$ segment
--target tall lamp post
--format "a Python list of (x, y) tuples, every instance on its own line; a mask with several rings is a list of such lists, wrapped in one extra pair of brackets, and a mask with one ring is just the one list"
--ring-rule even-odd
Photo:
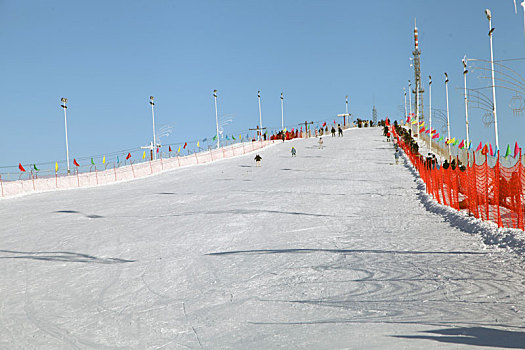
[(346, 119), (348, 116), (348, 124), (350, 124), (348, 109), (348, 96), (347, 94), (345, 101), (346, 105), (346, 109), (345, 111), (346, 115), (344, 119), (344, 126), (346, 126)]
[(498, 129), (497, 113), (496, 106), (496, 97), (494, 69), (493, 45), (492, 35), (494, 30), (491, 24), (491, 12), (488, 8), (484, 11), (489, 22), (489, 32), (488, 34), (490, 39), (491, 59), (492, 86), (493, 102), (493, 113), (494, 117), (495, 135), (496, 148), (499, 150)]
[(467, 75), (468, 71), (467, 66), (467, 62), (466, 55), (463, 60), (462, 60), (464, 68), (464, 73), (463, 71), (464, 79), (464, 100), (465, 108), (466, 128), (466, 147), (468, 151), (470, 143), (469, 136), (469, 126), (468, 111), (468, 107), (467, 86)]
[(150, 96), (150, 100), (149, 102), (151, 106), (152, 112), (152, 116), (153, 134), (153, 148), (154, 160), (158, 159), (157, 158), (157, 151), (156, 153), (157, 148), (156, 137), (155, 128), (154, 109), (154, 97), (152, 96)]
[(449, 109), (448, 89), (448, 85), (449, 79), (448, 80), (448, 75), (445, 71), (445, 78), (446, 96), (447, 116), (447, 123), (448, 141), (448, 145), (449, 161), (451, 156), (450, 136), (450, 128)]
[(283, 94), (282, 92), (280, 97), (281, 101), (281, 105), (282, 119), (282, 125), (281, 130), (284, 130), (284, 116), (283, 101), (284, 99)]
[(406, 124), (408, 120), (407, 111), (406, 94), (407, 96), (406, 90), (407, 89), (403, 88), (404, 94), (404, 101), (405, 117), (405, 124)]
[(262, 141), (262, 128), (263, 130), (262, 121), (261, 104), (261, 100), (260, 91), (258, 91), (258, 98), (259, 110), (260, 122), (259, 127), (260, 125), (259, 136), (259, 140)]
[(64, 111), (65, 129), (66, 150), (67, 168), (67, 173), (69, 176), (70, 172), (69, 151), (68, 147), (68, 143), (67, 124), (67, 112), (66, 114), (67, 106), (67, 98), (62, 97), (61, 100), (62, 104), (61, 107), (62, 107)]
[(217, 90), (215, 89), (214, 88), (213, 93), (215, 104), (216, 123), (216, 132), (217, 146), (217, 150), (220, 146), (219, 129), (218, 121), (217, 102)]
[[(409, 85), (408, 83), (409, 91), (409, 106), (410, 116), (412, 120), (412, 110), (411, 93), (412, 93), (411, 90), (411, 82), (410, 80), (408, 81)], [(411, 122), (410, 126), (411, 132), (412, 130), (412, 124)]]
[(431, 101), (432, 103), (431, 94), (431, 89), (432, 79), (430, 75), (429, 76), (429, 124), (430, 130), (429, 137), (430, 153), (432, 153), (432, 112)]

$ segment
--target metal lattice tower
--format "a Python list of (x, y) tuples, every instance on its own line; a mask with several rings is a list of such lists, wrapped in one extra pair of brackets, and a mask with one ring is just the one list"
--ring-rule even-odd
[(372, 111), (372, 118), (374, 125), (377, 125), (377, 111), (374, 103)]
[(415, 78), (415, 88), (411, 91), (414, 95), (414, 105), (416, 114), (419, 114), (419, 120), (424, 122), (424, 110), (423, 97), (424, 89), (421, 80), (420, 55), (421, 53), (419, 49), (418, 40), (418, 29), (415, 22), (414, 32), (415, 48), (413, 52), (413, 63)]

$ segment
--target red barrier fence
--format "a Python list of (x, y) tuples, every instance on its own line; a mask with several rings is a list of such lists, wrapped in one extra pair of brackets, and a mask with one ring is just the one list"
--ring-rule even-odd
[(419, 173), (426, 186), (427, 193), (432, 195), (440, 204), (446, 205), (458, 210), (462, 210), (479, 219), (492, 221), (500, 227), (524, 229), (524, 208), (525, 198), (524, 194), (525, 174), (523, 167), (521, 153), (513, 166), (506, 167), (501, 165), (500, 157), (496, 158), (495, 166), (490, 166), (488, 156), (478, 152), (468, 156), (474, 159), (469, 159), (464, 166), (451, 166), (445, 168), (429, 161), (419, 154), (414, 154), (411, 149), (397, 133), (393, 127), (392, 132), (401, 147)]

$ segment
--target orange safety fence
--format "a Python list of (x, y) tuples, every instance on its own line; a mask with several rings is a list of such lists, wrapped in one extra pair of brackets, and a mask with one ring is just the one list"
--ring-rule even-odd
[(514, 165), (502, 166), (499, 156), (495, 160), (495, 164), (491, 167), (488, 155), (477, 152), (468, 155), (466, 164), (459, 166), (460, 162), (456, 159), (455, 166), (450, 165), (446, 168), (429, 160), (418, 153), (414, 153), (412, 148), (404, 142), (403, 138), (399, 136), (394, 127), (390, 128), (394, 137), (420, 175), (426, 186), (427, 193), (433, 196), (439, 203), (453, 208), (459, 211), (465, 211), (470, 215), (483, 220), (494, 222), (500, 227), (524, 229), (524, 208), (525, 198), (524, 194), (525, 174), (523, 168), (521, 152)]

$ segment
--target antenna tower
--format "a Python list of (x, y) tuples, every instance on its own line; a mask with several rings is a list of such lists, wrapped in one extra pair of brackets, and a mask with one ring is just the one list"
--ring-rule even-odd
[(413, 63), (415, 78), (415, 88), (411, 91), (414, 95), (414, 103), (416, 114), (416, 116), (419, 115), (419, 122), (424, 121), (423, 95), (424, 89), (421, 80), (420, 55), (421, 53), (419, 49), (418, 38), (418, 30), (415, 19), (414, 35), (415, 45), (415, 49), (413, 52)]

